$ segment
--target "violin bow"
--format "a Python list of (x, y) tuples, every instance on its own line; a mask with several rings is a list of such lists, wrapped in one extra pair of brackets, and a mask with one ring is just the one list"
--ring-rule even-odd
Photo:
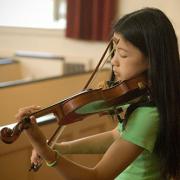
[[(106, 54), (109, 48), (113, 41), (112, 39), (111, 39), (106, 48), (96, 67), (95, 69), (92, 73), (89, 79), (85, 85), (83, 89), (84, 90), (86, 90), (89, 85), (94, 77), (103, 61)], [(58, 126), (54, 133), (53, 134), (50, 139), (47, 143), (51, 148), (53, 148), (55, 144), (58, 140), (64, 130), (65, 126)], [(34, 165), (36, 164), (32, 163), (30, 168), (29, 171), (33, 170), (35, 172), (40, 168), (42, 164)], [(106, 59), (107, 60), (114, 50), (113, 48), (110, 53)], [(104, 64), (106, 62), (105, 60)]]
[[(111, 39), (106, 48), (104, 52), (97, 65), (95, 69), (92, 73), (89, 79), (85, 85), (83, 89), (84, 90), (86, 90), (89, 85), (97, 72), (106, 54), (109, 48), (113, 41), (113, 39)], [(109, 55), (106, 59), (106, 61), (109, 57), (114, 51), (114, 50), (113, 48)]]

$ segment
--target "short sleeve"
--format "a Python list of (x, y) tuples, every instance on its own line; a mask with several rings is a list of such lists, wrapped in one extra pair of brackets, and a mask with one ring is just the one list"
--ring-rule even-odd
[(153, 151), (155, 142), (157, 137), (159, 120), (159, 115), (156, 107), (138, 107), (138, 108), (134, 110), (130, 116), (126, 125), (125, 130), (122, 131), (121, 135), (122, 139), (126, 140), (135, 144), (142, 147), (150, 152), (152, 152)]

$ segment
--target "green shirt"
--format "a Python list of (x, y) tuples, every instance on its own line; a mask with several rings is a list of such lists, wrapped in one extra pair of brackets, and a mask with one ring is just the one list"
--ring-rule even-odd
[(118, 129), (120, 132), (123, 139), (133, 143), (144, 148), (144, 151), (122, 172), (119, 176), (114, 179), (117, 180), (161, 180), (160, 173), (158, 159), (153, 151), (158, 131), (158, 127), (159, 115), (156, 107), (138, 107), (133, 111), (128, 120), (125, 130), (122, 130), (122, 125), (120, 124), (118, 125)]

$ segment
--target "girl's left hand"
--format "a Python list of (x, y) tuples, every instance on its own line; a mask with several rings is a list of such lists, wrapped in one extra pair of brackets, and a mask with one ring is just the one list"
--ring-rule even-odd
[[(29, 116), (33, 113), (38, 111), (42, 109), (40, 106), (37, 106), (34, 105), (25, 107), (19, 109), (17, 115), (16, 113), (15, 117), (18, 122), (22, 122), (21, 121), (25, 116)], [(34, 117), (30, 117), (32, 125), (33, 124), (37, 123), (36, 122)]]

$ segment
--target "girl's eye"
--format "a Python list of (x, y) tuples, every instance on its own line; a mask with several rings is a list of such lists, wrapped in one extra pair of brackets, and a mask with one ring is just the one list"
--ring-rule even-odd
[(127, 55), (125, 53), (121, 52), (120, 53), (117, 49), (115, 52), (116, 53), (122, 58), (127, 58)]
[(127, 58), (127, 55), (123, 53), (125, 52), (121, 52), (121, 49), (120, 52), (117, 48), (117, 46), (114, 42), (113, 45), (113, 50), (114, 54), (118, 53), (118, 55), (122, 58)]
[(127, 55), (123, 55), (119, 53), (120, 57), (125, 58), (127, 58)]
[(120, 49), (120, 52), (114, 45), (113, 50), (114, 54), (116, 54), (116, 53), (122, 58), (127, 58), (127, 56), (123, 51), (122, 53)]

